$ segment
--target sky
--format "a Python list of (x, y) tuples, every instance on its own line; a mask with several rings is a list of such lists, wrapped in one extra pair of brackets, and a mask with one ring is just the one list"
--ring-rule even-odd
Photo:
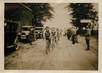
[(51, 4), (51, 5), (54, 9), (54, 14), (53, 12), (54, 18), (50, 19), (52, 20), (47, 20), (47, 22), (43, 23), (46, 25), (44, 26), (55, 27), (63, 30), (66, 29), (71, 26), (70, 22), (71, 16), (67, 13), (69, 13), (67, 9), (64, 8), (69, 4), (62, 3), (64, 4), (57, 3), (55, 4)]

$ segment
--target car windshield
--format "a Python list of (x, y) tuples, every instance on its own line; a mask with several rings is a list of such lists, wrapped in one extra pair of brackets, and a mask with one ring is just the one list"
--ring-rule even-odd
[(25, 31), (29, 31), (31, 29), (27, 27), (22, 27), (22, 30)]

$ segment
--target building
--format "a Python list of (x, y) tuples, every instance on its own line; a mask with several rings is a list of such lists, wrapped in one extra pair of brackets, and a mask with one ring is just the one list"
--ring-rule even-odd
[(28, 5), (19, 3), (5, 3), (5, 23), (10, 22), (12, 22), (17, 24), (17, 30), (18, 32), (21, 28), (21, 26), (28, 25), (32, 25), (32, 18), (33, 14), (32, 16), (32, 11), (29, 7)]
[(18, 31), (21, 31), (21, 27), (25, 25), (32, 25), (32, 11), (29, 7), (28, 5), (22, 4), (16, 3), (18, 4), (14, 3), (5, 3), (5, 14), (4, 19), (5, 19), (4, 23), (5, 37), (5, 55), (7, 55), (16, 50), (16, 46), (17, 46), (15, 43), (16, 35)]

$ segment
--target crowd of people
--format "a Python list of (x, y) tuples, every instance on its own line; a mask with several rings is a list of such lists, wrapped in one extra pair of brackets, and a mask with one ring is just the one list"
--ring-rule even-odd
[(51, 47), (53, 49), (57, 44), (60, 39), (61, 35), (61, 31), (57, 28), (51, 27), (53, 28), (46, 27), (44, 31), (44, 37), (46, 41), (46, 53), (47, 55), (49, 51), (50, 53)]
[[(51, 28), (47, 26), (47, 27), (44, 28), (43, 33), (43, 39), (45, 39), (46, 43), (46, 51), (45, 51), (47, 55), (52, 49), (53, 51), (53, 47), (54, 49), (55, 47), (62, 36), (63, 35), (61, 30), (58, 28), (53, 27)], [(79, 41), (78, 38), (79, 40), (78, 35), (79, 35), (78, 32), (79, 29), (74, 26), (73, 26), (70, 28), (66, 30), (68, 31), (64, 32), (64, 36), (67, 36), (67, 39), (71, 41), (72, 41), (72, 43), (73, 45), (80, 42)], [(85, 39), (86, 45), (86, 50), (90, 50), (90, 43), (91, 29), (89, 25), (85, 28), (86, 33), (85, 31), (85, 37), (84, 35)]]
[[(62, 34), (61, 32), (58, 28), (56, 29), (57, 28), (52, 28), (46, 27), (44, 32), (44, 36), (46, 40), (46, 53), (47, 55), (49, 51), (50, 53), (51, 47), (53, 49), (58, 42), (58, 39), (59, 41)], [(70, 28), (66, 30), (68, 31), (64, 32), (64, 36), (67, 36), (67, 39), (71, 41), (72, 41), (72, 43), (73, 45), (80, 42), (79, 41), (78, 38), (79, 40), (78, 35), (79, 35), (78, 31), (79, 29), (74, 26), (73, 26)], [(87, 27), (86, 25), (84, 37), (85, 37), (86, 46), (86, 50), (90, 50), (90, 43), (91, 29), (89, 25)]]
[[(78, 28), (77, 28), (73, 26), (73, 27), (66, 30), (68, 31), (64, 34), (67, 36), (68, 40), (71, 40), (72, 42), (72, 44), (79, 43), (78, 40), (78, 34), (79, 36), (78, 32)], [(90, 50), (90, 42), (91, 30), (92, 32), (90, 24), (86, 26), (85, 31), (84, 37), (85, 37), (86, 46), (86, 50)]]
[(67, 36), (68, 40), (71, 40), (72, 42), (72, 44), (78, 43), (78, 36), (77, 38), (78, 34), (78, 32), (77, 32), (78, 30), (79, 29), (73, 26), (71, 28), (67, 29), (66, 33), (64, 34)]
[[(51, 28), (47, 26), (47, 28), (46, 26), (43, 30), (43, 34), (42, 37), (46, 42), (46, 54), (48, 54), (54, 47), (55, 49), (55, 47), (58, 43), (58, 42), (62, 36), (63, 35), (61, 30), (58, 28), (53, 27)], [(74, 26), (72, 26), (72, 27), (67, 29), (65, 33), (64, 31), (64, 36), (66, 36), (68, 40), (70, 40), (71, 41), (73, 45), (77, 43), (79, 43), (78, 32), (79, 29)], [(91, 49), (90, 48), (90, 40), (91, 30), (89, 24), (85, 29), (86, 32), (85, 35), (86, 49), (87, 50)], [(33, 36), (29, 36), (28, 40), (29, 38), (29, 42), (32, 46), (32, 41), (31, 37)], [(31, 32), (30, 34), (34, 33), (35, 32)]]

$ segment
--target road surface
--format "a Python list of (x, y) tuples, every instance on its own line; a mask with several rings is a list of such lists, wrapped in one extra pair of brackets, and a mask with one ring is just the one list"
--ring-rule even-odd
[(46, 54), (45, 52), (46, 48), (45, 47), (46, 43), (45, 45), (45, 40), (41, 39), (37, 40), (38, 41), (33, 42), (33, 45), (31, 45), (28, 43), (25, 44), (21, 43), (18, 44), (19, 46), (18, 50), (14, 52), (10, 55), (5, 57), (5, 69), (25, 69), (30, 70), (28, 69), (41, 70), (97, 70), (98, 66), (97, 67), (98, 63), (97, 64), (98, 60), (98, 56), (97, 54), (98, 50), (97, 45), (97, 40), (93, 38), (91, 38), (91, 50), (87, 51), (85, 49), (85, 42), (84, 37), (79, 37), (79, 43), (78, 43), (74, 45), (72, 43), (69, 39), (68, 41), (66, 37), (62, 37), (56, 46), (56, 47), (51, 50), (49, 54)]

